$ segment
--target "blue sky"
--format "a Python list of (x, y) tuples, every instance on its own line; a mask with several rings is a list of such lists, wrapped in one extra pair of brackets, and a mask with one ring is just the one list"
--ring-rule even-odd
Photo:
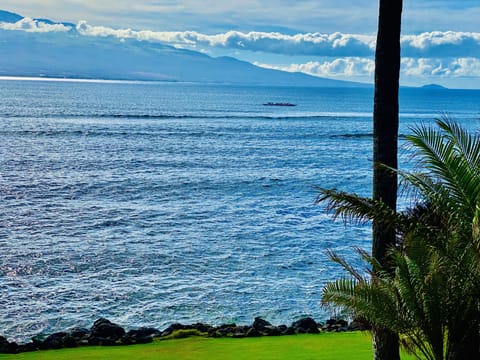
[[(73, 23), (84, 36), (112, 36), (142, 39), (146, 41), (161, 42), (206, 53), (213, 56), (228, 55), (260, 65), (290, 71), (301, 71), (314, 75), (339, 79), (371, 82), (373, 78), (373, 53), (377, 21), (378, 0), (321, 0), (311, 1), (269, 0), (220, 1), (206, 0), (165, 1), (97, 0), (3, 0), (0, 8), (33, 18), (47, 18), (57, 21), (68, 21)], [(480, 0), (404, 0), (402, 49), (403, 53), (401, 82), (405, 85), (419, 85), (429, 83), (438, 83), (449, 87), (480, 88)], [(62, 31), (58, 28), (41, 27), (39, 23), (25, 21), (21, 25), (22, 29), (32, 31)]]

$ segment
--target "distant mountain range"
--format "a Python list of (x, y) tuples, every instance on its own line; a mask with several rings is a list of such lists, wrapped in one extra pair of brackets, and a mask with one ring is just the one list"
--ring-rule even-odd
[[(214, 58), (199, 52), (181, 49), (159, 43), (111, 37), (97, 37), (81, 35), (76, 29), (75, 24), (54, 22), (47, 19), (34, 19), (49, 25), (62, 25), (70, 27), (69, 31), (55, 32), (35, 32), (0, 29), (0, 76), (56, 77), (67, 78), (141, 80), (250, 84), (345, 87), (368, 86), (364, 84), (321, 78), (301, 73), (292, 73), (262, 68), (231, 57), (222, 57)], [(14, 24), (25, 18), (21, 15), (0, 10), (0, 23)]]

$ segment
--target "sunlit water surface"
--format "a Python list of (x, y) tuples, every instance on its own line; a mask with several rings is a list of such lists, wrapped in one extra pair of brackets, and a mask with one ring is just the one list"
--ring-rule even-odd
[[(249, 323), (258, 315), (276, 324), (289, 323), (307, 314), (322, 321), (330, 314), (320, 307), (321, 289), (326, 282), (342, 275), (340, 269), (329, 261), (325, 250), (332, 249), (355, 261), (354, 246), (369, 250), (371, 241), (369, 226), (346, 226), (340, 221), (334, 222), (322, 206), (314, 205), (317, 187), (336, 188), (367, 195), (371, 192), (372, 110), (372, 89), (279, 88), (147, 83), (132, 84), (25, 81), (0, 81), (0, 283), (1, 295), (0, 329), (9, 339), (24, 340), (41, 332), (54, 332), (74, 326), (89, 326), (102, 315), (126, 327), (151, 326), (162, 328), (174, 322)], [(448, 113), (471, 130), (477, 130), (480, 111), (480, 92), (402, 89), (400, 135), (409, 133), (409, 126)], [(401, 167), (411, 168), (411, 158), (401, 139)], [(296, 107), (266, 107), (265, 102), (292, 102)]]

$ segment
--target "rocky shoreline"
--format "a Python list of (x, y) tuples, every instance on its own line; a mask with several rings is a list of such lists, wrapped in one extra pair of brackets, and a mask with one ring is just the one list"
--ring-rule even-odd
[(23, 352), (52, 349), (71, 348), (82, 346), (108, 346), (142, 344), (151, 342), (155, 339), (171, 339), (191, 336), (226, 337), (240, 338), (266, 336), (276, 336), (300, 334), (317, 334), (321, 332), (340, 332), (362, 330), (369, 330), (368, 324), (358, 319), (349, 322), (339, 319), (330, 319), (323, 323), (317, 323), (314, 319), (307, 317), (294, 322), (290, 326), (282, 325), (276, 326), (257, 316), (251, 325), (224, 324), (219, 326), (213, 326), (201, 323), (189, 325), (184, 325), (177, 323), (171, 325), (162, 331), (154, 328), (143, 327), (127, 331), (122, 327), (104, 318), (97, 319), (90, 329), (84, 328), (74, 328), (68, 331), (55, 333), (50, 335), (39, 335), (32, 338), (30, 342), (22, 344), (11, 342), (0, 335), (0, 353), (13, 354)]

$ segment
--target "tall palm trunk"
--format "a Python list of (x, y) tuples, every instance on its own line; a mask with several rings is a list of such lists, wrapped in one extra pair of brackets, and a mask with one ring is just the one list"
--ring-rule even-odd
[[(400, 60), (400, 43), (402, 0), (380, 0), (378, 28), (375, 61), (374, 127), (374, 142), (373, 199), (380, 199), (394, 210), (396, 208), (397, 190), (397, 175), (378, 165), (383, 164), (393, 168), (397, 168), (397, 159), (398, 117), (399, 107), (398, 103)], [(374, 360), (400, 360), (399, 352), (398, 335), (382, 328), (376, 328), (374, 332)], [(372, 254), (383, 266), (387, 265), (386, 251), (395, 241), (395, 232), (387, 230), (380, 221), (373, 221), (373, 235)]]
[(480, 359), (480, 322), (478, 310), (468, 315), (463, 323), (457, 325), (457, 328), (449, 329), (448, 338), (448, 344), (446, 358), (448, 360)]

